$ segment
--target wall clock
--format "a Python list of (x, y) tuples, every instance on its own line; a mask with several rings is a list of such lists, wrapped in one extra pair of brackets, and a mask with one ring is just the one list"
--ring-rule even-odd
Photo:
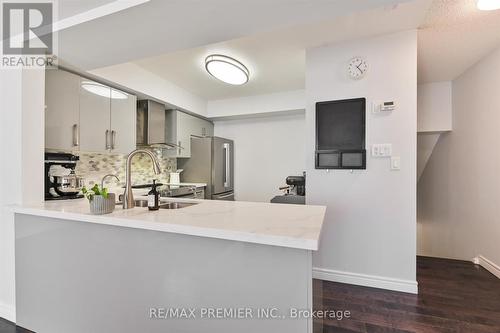
[(368, 70), (368, 64), (366, 60), (364, 58), (360, 57), (354, 57), (349, 61), (348, 68), (347, 67), (348, 74), (351, 79), (356, 80), (363, 78), (366, 74)]

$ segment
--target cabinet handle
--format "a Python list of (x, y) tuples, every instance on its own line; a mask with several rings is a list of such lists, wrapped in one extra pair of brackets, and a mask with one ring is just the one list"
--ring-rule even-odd
[(178, 147), (179, 145), (178, 151), (178, 155), (181, 155), (182, 151), (182, 150), (181, 146), (182, 148), (181, 141), (178, 141)]
[(111, 140), (111, 149), (115, 149), (116, 136), (116, 132), (117, 131), (113, 130), (111, 132), (112, 139)]
[(78, 124), (74, 124), (72, 130), (73, 128), (73, 145), (74, 147), (78, 147), (79, 145), (79, 128)]
[(229, 188), (231, 180), (230, 179), (231, 172), (230, 169), (231, 166), (230, 161), (230, 147), (229, 143), (225, 143), (223, 144), (224, 156), (224, 160), (223, 162), (225, 166), (224, 169), (225, 172), (224, 177), (224, 187)]
[(105, 133), (105, 148), (106, 150), (110, 150), (111, 148), (109, 142), (109, 130), (106, 130)]

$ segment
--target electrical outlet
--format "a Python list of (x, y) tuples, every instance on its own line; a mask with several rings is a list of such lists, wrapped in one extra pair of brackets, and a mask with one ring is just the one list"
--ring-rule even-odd
[(401, 169), (401, 160), (399, 156), (393, 156), (395, 157), (391, 157), (391, 170), (395, 170), (396, 171)]

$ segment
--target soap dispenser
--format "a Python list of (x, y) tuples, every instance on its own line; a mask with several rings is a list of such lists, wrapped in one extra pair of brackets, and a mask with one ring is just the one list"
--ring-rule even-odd
[(150, 211), (154, 211), (159, 209), (159, 194), (157, 190), (157, 187), (156, 180), (153, 180), (152, 188), (150, 192), (148, 194), (148, 208)]

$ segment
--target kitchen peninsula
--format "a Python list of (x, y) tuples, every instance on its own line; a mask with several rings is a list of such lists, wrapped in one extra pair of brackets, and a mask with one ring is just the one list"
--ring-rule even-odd
[[(95, 330), (115, 332), (297, 332), (312, 332), (312, 318), (293, 318), (288, 315), (292, 309), (312, 309), (312, 251), (317, 250), (326, 207), (245, 202), (176, 199), (181, 209), (161, 209), (153, 213), (142, 207), (124, 210), (120, 206), (111, 214), (101, 216), (91, 215), (85, 198), (63, 202), (48, 202), (14, 208), (16, 228), (16, 272), (17, 324), (38, 333), (51, 332), (87, 333)], [(196, 312), (189, 319), (157, 316), (167, 309), (191, 309)], [(228, 316), (212, 318), (201, 315), (209, 311), (225, 309)], [(236, 312), (244, 308), (245, 317), (228, 315), (229, 308)]]

